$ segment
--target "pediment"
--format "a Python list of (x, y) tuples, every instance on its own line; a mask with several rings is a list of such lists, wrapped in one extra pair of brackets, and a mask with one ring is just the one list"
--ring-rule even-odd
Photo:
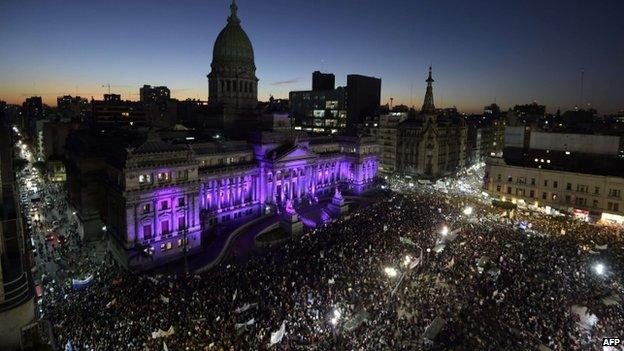
[(316, 158), (318, 155), (306, 149), (299, 147), (295, 147), (281, 154), (277, 154), (273, 160), (274, 162), (278, 162), (296, 160), (301, 160), (313, 158)]

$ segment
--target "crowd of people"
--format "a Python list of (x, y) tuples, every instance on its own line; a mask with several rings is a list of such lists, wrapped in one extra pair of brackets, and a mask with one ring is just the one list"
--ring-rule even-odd
[[(602, 337), (624, 335), (624, 311), (621, 300), (624, 257), (624, 232), (621, 227), (589, 224), (566, 219), (557, 220), (531, 212), (503, 210), (459, 196), (430, 191), (415, 191), (403, 194), (387, 191), (379, 200), (343, 218), (240, 263), (231, 259), (212, 271), (190, 277), (136, 274), (124, 271), (110, 261), (94, 269), (94, 283), (81, 291), (73, 291), (67, 281), (43, 296), (44, 317), (51, 321), (59, 343), (75, 350), (231, 350), (261, 350), (271, 348), (282, 350), (408, 350), (431, 349), (480, 350), (602, 350)], [(528, 221), (530, 230), (519, 229), (516, 223)], [(283, 324), (283, 338), (278, 331)], [(576, 313), (579, 307), (587, 314)]]

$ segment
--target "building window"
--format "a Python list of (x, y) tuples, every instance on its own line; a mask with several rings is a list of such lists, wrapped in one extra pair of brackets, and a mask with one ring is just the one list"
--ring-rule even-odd
[(548, 180), (544, 180), (544, 187), (547, 187), (548, 185)]
[(169, 179), (169, 173), (165, 172), (159, 172), (158, 175), (158, 180), (161, 181), (168, 181)]
[(176, 172), (177, 178), (182, 180), (187, 179), (188, 179), (188, 170), (182, 170), (184, 171), (180, 171)]
[(584, 193), (588, 192), (588, 187), (585, 185), (577, 184), (577, 191), (580, 192), (586, 192)]
[(535, 178), (531, 178), (531, 185), (533, 185), (534, 186), (536, 182), (536, 179)]
[(181, 238), (183, 239), (178, 239), (178, 247), (180, 247), (184, 245), (187, 245), (188, 243), (188, 238)]
[(498, 174), (497, 179), (498, 180), (500, 181), (502, 178), (501, 174)]
[(553, 184), (553, 188), (557, 188), (558, 186), (558, 181), (554, 181)]
[(570, 195), (566, 195), (565, 200), (565, 202), (569, 204), (570, 202), (571, 204), (571, 199)]
[(511, 194), (511, 187), (508, 186), (507, 189), (507, 194)]
[(571, 190), (572, 186), (572, 184), (571, 183), (567, 183), (566, 188), (566, 190)]
[(143, 238), (144, 240), (151, 239), (152, 237), (152, 225), (150, 224), (145, 224), (147, 225), (143, 225)]
[(161, 251), (164, 252), (168, 251), (172, 249), (172, 245), (171, 242), (166, 242), (168, 243), (162, 243), (161, 246)]
[(542, 194), (542, 199), (545, 200), (546, 200), (547, 196), (547, 194), (548, 193), (544, 192)]
[(501, 186), (499, 185), (496, 186), (496, 191), (499, 192), (501, 191)]
[(595, 195), (599, 195), (600, 193), (600, 187), (594, 187), (594, 193)]
[(179, 199), (178, 197), (178, 207), (184, 207), (185, 205), (185, 199), (184, 197), (180, 197)]
[(143, 207), (143, 213), (149, 213), (151, 210), (151, 205), (149, 204), (144, 204)]
[(534, 198), (535, 194), (534, 190), (530, 190), (530, 197), (533, 198)]
[(507, 178), (508, 182), (512, 182), (513, 181), (513, 177), (512, 176), (508, 176), (508, 180)]
[(161, 210), (165, 210), (169, 208), (168, 203), (168, 201), (162, 201), (161, 204)]
[(165, 235), (169, 234), (170, 230), (169, 225), (169, 221), (167, 220), (165, 220), (161, 222), (161, 231), (162, 235)]
[(151, 175), (149, 174), (143, 174), (139, 175), (139, 183), (142, 184), (150, 183), (151, 181)]
[(612, 197), (619, 198), (620, 196), (620, 190), (618, 189), (610, 189), (609, 192), (609, 196)]
[(186, 229), (185, 218), (184, 216), (180, 216), (178, 219), (178, 230), (182, 230)]
[(593, 200), (593, 202), (592, 207), (594, 208), (598, 208), (598, 200)]

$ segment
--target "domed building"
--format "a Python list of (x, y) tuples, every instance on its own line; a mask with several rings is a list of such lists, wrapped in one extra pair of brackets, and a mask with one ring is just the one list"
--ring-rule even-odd
[(226, 25), (219, 34), (215, 42), (213, 50), (213, 59), (211, 65), (211, 71), (208, 75), (209, 93), (209, 103), (213, 108), (217, 108), (222, 112), (223, 122), (220, 127), (228, 129), (238, 122), (246, 122), (241, 120), (246, 115), (251, 120), (253, 115), (257, 115), (257, 89), (258, 79), (255, 74), (256, 69), (254, 57), (253, 47), (249, 38), (241, 26), (241, 22), (237, 15), (238, 7), (234, 0), (230, 6), (231, 12)]

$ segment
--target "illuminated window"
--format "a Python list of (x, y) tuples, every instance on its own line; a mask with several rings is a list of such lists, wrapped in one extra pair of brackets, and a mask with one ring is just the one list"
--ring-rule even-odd
[(143, 207), (143, 213), (149, 213), (151, 210), (151, 205), (149, 204), (144, 204)]
[(165, 172), (159, 172), (158, 175), (158, 180), (161, 181), (168, 181), (169, 179), (169, 173)]
[(143, 184), (152, 182), (151, 181), (151, 175), (149, 174), (143, 174), (139, 175), (139, 183)]

